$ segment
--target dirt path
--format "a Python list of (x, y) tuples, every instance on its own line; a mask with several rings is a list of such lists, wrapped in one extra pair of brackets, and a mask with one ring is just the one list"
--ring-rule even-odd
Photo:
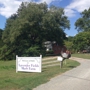
[(81, 65), (73, 69), (66, 72), (61, 75), (59, 75), (53, 78), (48, 82), (37, 87), (32, 90), (90, 90), (90, 60), (86, 59), (79, 58), (73, 57), (72, 57), (69, 59), (75, 60), (81, 63)]

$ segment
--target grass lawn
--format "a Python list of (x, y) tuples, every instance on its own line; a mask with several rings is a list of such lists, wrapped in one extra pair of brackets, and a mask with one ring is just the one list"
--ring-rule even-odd
[[(37, 86), (43, 83), (45, 83), (51, 79), (53, 77), (57, 75), (59, 75), (67, 71), (68, 70), (69, 70), (79, 65), (79, 63), (75, 61), (71, 60), (67, 60), (67, 64), (63, 66), (63, 67), (61, 70), (59, 65), (55, 66), (42, 68), (42, 73), (32, 73), (20, 72), (16, 73), (16, 67), (15, 63), (16, 64), (15, 60), (11, 61), (0, 61), (0, 90), (31, 90)], [(56, 63), (61, 63), (59, 62), (58, 62)]]
[(78, 53), (80, 54), (76, 53), (78, 54), (72, 54), (72, 57), (77, 57), (86, 59), (90, 59), (90, 53), (86, 53), (82, 54)]

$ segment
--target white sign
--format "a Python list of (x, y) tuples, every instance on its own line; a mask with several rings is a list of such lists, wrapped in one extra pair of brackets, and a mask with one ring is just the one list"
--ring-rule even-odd
[(41, 68), (42, 62), (42, 55), (39, 56), (41, 57), (18, 57), (16, 54), (16, 72), (20, 71), (29, 72), (41, 72), (41, 70), (42, 66)]
[(57, 59), (59, 61), (63, 61), (63, 59), (60, 55)]

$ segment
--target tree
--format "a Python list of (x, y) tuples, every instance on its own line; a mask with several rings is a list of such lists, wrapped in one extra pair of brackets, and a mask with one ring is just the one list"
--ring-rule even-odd
[(78, 53), (78, 51), (82, 51), (84, 49), (88, 46), (90, 46), (90, 32), (89, 31), (87, 32), (81, 32), (74, 37), (73, 44), (74, 45), (73, 47)]
[(90, 7), (88, 10), (84, 10), (81, 14), (81, 18), (78, 19), (75, 23), (76, 29), (79, 31), (90, 31)]
[(74, 51), (73, 45), (73, 41), (74, 37), (70, 36), (66, 38), (68, 39), (64, 40), (65, 44), (65, 45), (69, 51), (73, 53)]
[(0, 29), (0, 49), (3, 45), (2, 36), (3, 31), (4, 30)]
[(47, 31), (46, 35), (45, 35), (47, 39), (47, 40), (52, 41), (56, 41), (59, 45), (63, 45), (63, 40), (66, 39), (66, 33), (65, 35), (64, 31), (67, 27), (69, 30), (70, 26), (69, 28), (70, 24), (69, 26), (69, 21), (65, 15), (64, 14), (63, 8), (58, 8), (54, 6), (51, 6), (49, 11), (48, 12), (43, 18), (43, 28), (46, 32)]
[(0, 29), (0, 39), (1, 39), (3, 31), (4, 30)]
[[(35, 3), (22, 3), (17, 12), (17, 14), (13, 14), (8, 20), (7, 18), (6, 26), (4, 32), (2, 36), (2, 38), (4, 42), (4, 46), (2, 47), (1, 54), (1, 59), (14, 59), (16, 54), (20, 56), (33, 56), (37, 55), (41, 53), (43, 54), (45, 49), (44, 45), (43, 47), (43, 42), (48, 41), (56, 41), (57, 43), (62, 45), (64, 40), (66, 36), (65, 37), (64, 29), (69, 28), (69, 21), (65, 15), (64, 16), (64, 12), (62, 8), (55, 8), (57, 7), (50, 8), (50, 10), (49, 11), (46, 3), (37, 4)], [(39, 53), (36, 53), (37, 52)]]
[(0, 29), (0, 54), (1, 52), (2, 47), (4, 44), (2, 40), (2, 37), (3, 31), (4, 30)]

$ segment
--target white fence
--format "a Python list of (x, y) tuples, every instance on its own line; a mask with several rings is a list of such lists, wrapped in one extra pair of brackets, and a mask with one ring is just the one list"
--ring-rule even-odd
[(39, 56), (41, 57), (18, 57), (16, 54), (16, 72), (20, 71), (25, 72), (41, 72), (42, 70), (42, 55)]

